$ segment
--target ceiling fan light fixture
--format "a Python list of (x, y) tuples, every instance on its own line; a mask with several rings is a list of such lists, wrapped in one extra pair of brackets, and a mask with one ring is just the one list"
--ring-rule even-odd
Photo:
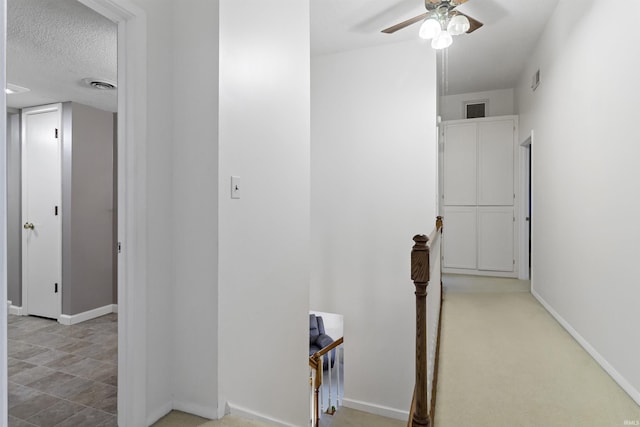
[(432, 17), (428, 17), (424, 21), (420, 28), (419, 33), (420, 38), (427, 40), (436, 38), (442, 31), (441, 23), (436, 19)]
[(467, 17), (461, 14), (457, 14), (451, 18), (447, 26), (448, 33), (454, 36), (460, 35), (466, 33), (470, 28), (470, 23)]
[(448, 47), (452, 44), (453, 40), (452, 36), (449, 32), (445, 30), (440, 32), (432, 41), (431, 45), (433, 49), (439, 50), (444, 49)]

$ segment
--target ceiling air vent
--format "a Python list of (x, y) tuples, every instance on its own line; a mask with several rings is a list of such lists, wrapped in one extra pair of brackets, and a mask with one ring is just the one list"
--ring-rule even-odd
[(88, 87), (99, 90), (113, 90), (117, 88), (116, 83), (109, 81), (105, 79), (93, 78), (86, 78), (82, 80), (83, 84)]

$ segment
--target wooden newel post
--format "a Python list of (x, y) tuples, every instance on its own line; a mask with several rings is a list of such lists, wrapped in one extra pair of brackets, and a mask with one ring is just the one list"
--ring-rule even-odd
[(429, 280), (429, 272), (430, 268), (429, 261), (429, 248), (427, 244), (429, 240), (427, 236), (423, 235), (416, 235), (413, 239), (415, 243), (412, 249), (411, 256), (411, 278), (415, 284), (416, 306), (416, 355), (415, 378), (415, 410), (412, 421), (414, 426), (429, 426), (430, 422), (428, 414), (427, 387), (427, 368), (426, 364), (427, 356), (426, 306), (427, 288)]
[(315, 409), (313, 427), (318, 427), (319, 425), (320, 412), (319, 407), (319, 392), (322, 385), (323, 375), (323, 357), (316, 353), (312, 356), (314, 362), (316, 374), (315, 381), (313, 385), (314, 393), (314, 403)]

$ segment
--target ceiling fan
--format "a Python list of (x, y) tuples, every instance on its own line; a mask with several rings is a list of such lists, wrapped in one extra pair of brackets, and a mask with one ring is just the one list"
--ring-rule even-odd
[(456, 10), (458, 6), (467, 2), (469, 0), (425, 0), (425, 7), (427, 12), (382, 30), (383, 33), (391, 34), (397, 31), (420, 21), (423, 21), (419, 33), (421, 38), (426, 39), (432, 39), (432, 47), (436, 49), (442, 49), (448, 47), (452, 42), (452, 35), (457, 35), (465, 33), (471, 33), (484, 25), (475, 19)]

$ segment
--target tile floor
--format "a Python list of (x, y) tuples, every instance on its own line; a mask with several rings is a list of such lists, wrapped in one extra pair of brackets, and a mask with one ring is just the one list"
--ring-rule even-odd
[(8, 368), (9, 402), (9, 427), (41, 426), (46, 427), (98, 427), (117, 426), (116, 416), (117, 402), (117, 314), (111, 314), (71, 326), (64, 326), (52, 320), (28, 316), (8, 316)]

